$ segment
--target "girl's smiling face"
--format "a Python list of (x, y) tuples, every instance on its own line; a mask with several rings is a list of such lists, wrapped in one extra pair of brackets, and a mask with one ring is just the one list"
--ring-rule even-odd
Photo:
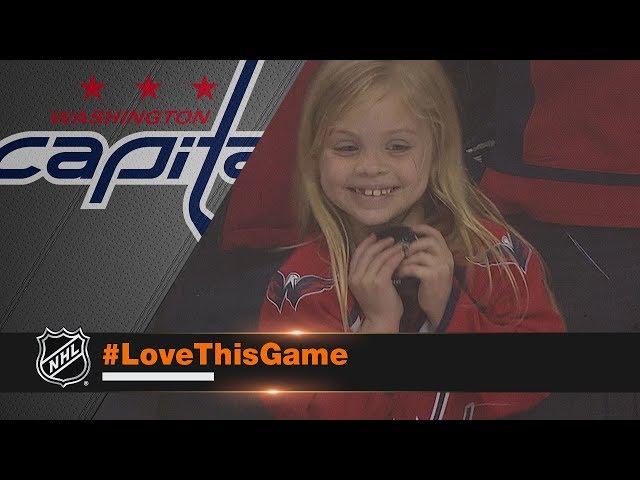
[(432, 160), (431, 137), (425, 121), (420, 121), (397, 94), (388, 93), (374, 103), (364, 102), (353, 107), (330, 128), (324, 142), (320, 166), (320, 178), (322, 189), (329, 200), (348, 215), (353, 227), (372, 227), (399, 220), (413, 208), (423, 195), (427, 187)]

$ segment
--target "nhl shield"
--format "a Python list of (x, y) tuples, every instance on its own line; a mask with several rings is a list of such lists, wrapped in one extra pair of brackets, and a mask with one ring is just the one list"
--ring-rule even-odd
[(37, 337), (39, 351), (36, 363), (37, 372), (46, 382), (57, 384), (63, 387), (82, 381), (89, 372), (91, 364), (88, 352), (88, 343), (90, 338), (83, 333), (81, 328), (71, 332), (63, 328), (55, 333), (47, 327), (43, 334)]

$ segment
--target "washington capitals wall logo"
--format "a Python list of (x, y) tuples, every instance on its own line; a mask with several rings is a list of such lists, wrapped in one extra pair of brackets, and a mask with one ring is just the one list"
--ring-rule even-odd
[(63, 387), (80, 382), (88, 375), (91, 365), (88, 350), (88, 343), (90, 338), (83, 333), (81, 328), (71, 332), (63, 328), (55, 332), (46, 327), (43, 334), (37, 337), (39, 351), (36, 363), (37, 372), (43, 380)]
[(329, 290), (333, 287), (333, 280), (329, 278), (325, 278), (314, 275), (310, 275), (300, 276), (297, 272), (290, 273), (285, 277), (282, 272), (278, 271), (271, 280), (267, 290), (267, 298), (277, 309), (280, 314), (286, 299), (294, 310), (296, 310), (299, 302), (303, 298), (310, 295), (320, 293)]
[[(105, 209), (116, 185), (186, 185), (182, 208), (185, 222), (198, 241), (215, 215), (205, 206), (217, 176), (228, 183), (233, 184), (262, 135), (262, 131), (240, 131), (238, 127), (264, 62), (252, 60), (239, 62), (210, 131), (150, 131), (131, 134), (110, 145), (102, 134), (92, 131), (34, 131), (15, 134), (0, 141), (0, 185), (25, 185), (42, 178), (51, 183), (61, 185), (89, 185), (81, 209)], [(93, 79), (84, 86), (89, 96), (98, 96), (101, 85)], [(149, 79), (138, 86), (153, 98), (158, 85)], [(193, 85), (210, 97), (212, 86), (204, 76), (202, 83)], [(175, 112), (167, 120), (174, 118), (181, 125), (181, 112)], [(117, 121), (130, 119), (132, 112), (119, 115)], [(154, 115), (151, 126), (162, 118)]]

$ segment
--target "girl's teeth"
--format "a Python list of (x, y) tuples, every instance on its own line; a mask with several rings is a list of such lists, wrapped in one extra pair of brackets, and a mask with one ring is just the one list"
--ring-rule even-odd
[(393, 188), (389, 188), (387, 189), (355, 189), (356, 193), (362, 194), (366, 196), (377, 196), (386, 195), (392, 192)]

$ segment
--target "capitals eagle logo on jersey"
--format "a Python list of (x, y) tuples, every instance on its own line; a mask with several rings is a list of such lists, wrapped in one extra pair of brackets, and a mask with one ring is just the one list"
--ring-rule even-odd
[(506, 257), (507, 261), (497, 261), (491, 253), (491, 249), (486, 252), (482, 256), (467, 259), (472, 263), (483, 267), (490, 266), (494, 266), (504, 264), (512, 264), (517, 266), (523, 274), (526, 274), (531, 257), (533, 252), (532, 249), (516, 236), (509, 233), (501, 236), (499, 242), (493, 248), (498, 251), (501, 251)]
[(281, 313), (286, 298), (295, 311), (299, 302), (302, 298), (310, 295), (320, 293), (333, 288), (333, 279), (320, 277), (315, 275), (306, 275), (302, 276), (294, 272), (290, 273), (286, 276), (278, 270), (271, 280), (267, 289), (267, 299), (277, 308), (279, 313)]

